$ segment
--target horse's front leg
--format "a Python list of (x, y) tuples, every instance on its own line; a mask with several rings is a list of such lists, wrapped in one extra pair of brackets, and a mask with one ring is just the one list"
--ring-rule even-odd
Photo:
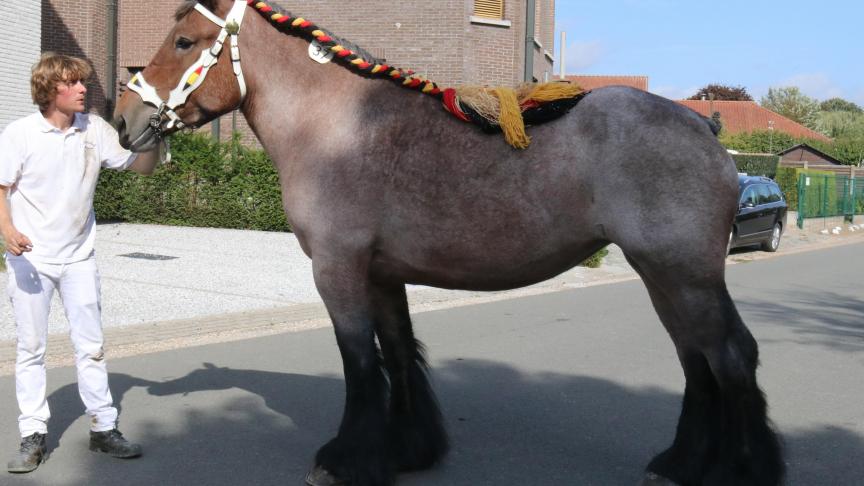
[(362, 258), (353, 260), (312, 260), (316, 285), (331, 318), (342, 358), (346, 388), (346, 401), (342, 420), (337, 436), (321, 448), (316, 455), (315, 466), (307, 477), (307, 483), (314, 486), (340, 485), (363, 486), (389, 485), (393, 483), (395, 474), (387, 443), (388, 385), (382, 369), (375, 342), (373, 310), (367, 267)]

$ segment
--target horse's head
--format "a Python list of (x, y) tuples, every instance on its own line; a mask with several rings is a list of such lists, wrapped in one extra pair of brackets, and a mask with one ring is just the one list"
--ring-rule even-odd
[(158, 396), (166, 396), (176, 394), (187, 394), (194, 391), (213, 390), (223, 390), (237, 386), (236, 379), (232, 380), (231, 376), (232, 369), (225, 367), (218, 367), (211, 363), (203, 363), (203, 367), (195, 370), (180, 378), (159, 382), (148, 382), (148, 391), (151, 395)]
[(239, 106), (244, 98), (246, 88), (240, 65), (238, 37), (247, 4), (247, 0), (208, 0), (194, 1), (186, 0), (177, 11), (175, 24), (160, 48), (147, 67), (133, 77), (127, 85), (128, 89), (119, 100), (114, 115), (114, 125), (118, 129), (121, 145), (135, 151), (151, 150), (165, 136), (184, 127), (197, 127)]

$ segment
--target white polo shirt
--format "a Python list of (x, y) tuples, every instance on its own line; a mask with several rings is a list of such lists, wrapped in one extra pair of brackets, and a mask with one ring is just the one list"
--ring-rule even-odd
[(93, 199), (100, 168), (126, 169), (134, 162), (136, 155), (121, 147), (116, 130), (98, 116), (86, 114), (76, 114), (73, 125), (64, 132), (49, 123), (39, 111), (7, 126), (0, 137), (0, 185), (9, 187), (9, 199), (12, 221), (18, 231), (29, 237), (33, 245), (32, 251), (24, 254), (28, 259), (46, 263), (71, 263), (89, 258), (94, 251), (95, 219)]

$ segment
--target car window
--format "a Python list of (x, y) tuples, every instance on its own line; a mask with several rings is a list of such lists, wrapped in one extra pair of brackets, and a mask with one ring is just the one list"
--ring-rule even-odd
[(769, 189), (767, 185), (763, 184), (756, 185), (757, 199), (757, 205), (769, 204), (771, 201), (771, 194)]
[(744, 193), (741, 199), (741, 205), (745, 205), (749, 204), (755, 206), (757, 203), (757, 194), (754, 186), (750, 186), (752, 187), (747, 188)]
[(773, 185), (769, 185), (770, 195), (771, 193), (771, 199), (770, 197), (771, 202), (779, 202), (783, 200), (782, 194), (778, 186)]

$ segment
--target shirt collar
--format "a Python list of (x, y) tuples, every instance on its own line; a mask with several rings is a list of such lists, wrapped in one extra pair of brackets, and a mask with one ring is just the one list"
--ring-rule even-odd
[[(60, 129), (49, 123), (42, 114), (43, 113), (37, 111), (36, 115), (37, 117), (37, 123), (40, 129), (44, 133), (49, 133), (53, 131), (60, 132)], [(83, 131), (86, 127), (86, 118), (84, 113), (75, 113), (73, 122), (70, 128), (75, 131)]]

